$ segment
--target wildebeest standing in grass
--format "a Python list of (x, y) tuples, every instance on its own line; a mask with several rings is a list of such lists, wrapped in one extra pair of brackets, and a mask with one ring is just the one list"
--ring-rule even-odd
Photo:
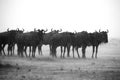
[(5, 56), (4, 48), (8, 43), (8, 46), (10, 46), (14, 44), (15, 43), (15, 39), (16, 35), (18, 32), (18, 30), (11, 30), (7, 29), (7, 31), (5, 32), (0, 33), (0, 49), (1, 47), (0, 51), (1, 50), (0, 52), (2, 53), (1, 54), (3, 53), (1, 51), (2, 51), (3, 51), (3, 52)]
[[(106, 31), (100, 31), (99, 29), (99, 32), (89, 33), (90, 37), (90, 42), (93, 48), (92, 58), (94, 58), (94, 51), (96, 54), (95, 53), (95, 58), (97, 58), (98, 48), (101, 43), (108, 43), (108, 34), (107, 36), (108, 30)], [(95, 51), (96, 49), (96, 52)]]
[[(66, 47), (70, 47), (70, 46), (72, 42), (73, 36), (74, 34), (70, 32), (61, 32), (63, 33), (56, 34), (52, 36), (51, 42), (52, 50), (51, 49), (52, 53), (51, 51), (53, 57), (56, 57), (56, 53), (58, 53), (56, 51), (57, 47), (62, 46), (65, 48), (63, 54), (63, 56), (61, 52), (61, 57), (64, 57), (65, 53), (65, 49), (68, 48), (66, 49), (71, 49)], [(69, 55), (69, 50), (67, 50), (68, 52), (68, 57)]]
[(74, 42), (72, 45), (73, 47), (73, 58), (74, 56), (74, 49), (76, 49), (78, 56), (79, 58), (80, 56), (79, 55), (78, 48), (82, 48), (82, 58), (86, 58), (85, 51), (86, 51), (86, 47), (90, 44), (89, 38), (90, 39), (89, 35), (87, 31), (84, 31), (76, 33), (74, 37), (75, 37)]
[(50, 56), (51, 54), (51, 47), (50, 43), (51, 45), (50, 41), (53, 35), (58, 33), (62, 31), (62, 29), (58, 30), (55, 30), (51, 29), (51, 32), (47, 33), (46, 32), (43, 36), (43, 40), (38, 46), (38, 52), (40, 55), (40, 51), (42, 55), (42, 48), (41, 50), (42, 46), (43, 45), (49, 45), (50, 51)]
[[(32, 57), (35, 57), (36, 48), (38, 45), (43, 39), (44, 30), (39, 30), (38, 28), (37, 32), (32, 31), (34, 32), (30, 32), (19, 34), (17, 38), (16, 37), (17, 41), (18, 51), (19, 56), (21, 54), (23, 56), (24, 47), (29, 46), (33, 47), (32, 48)], [(27, 53), (25, 53), (26, 55), (27, 57)]]
[(17, 34), (23, 33), (24, 31), (24, 29), (20, 30), (19, 29), (18, 27), (16, 30), (16, 33), (17, 31), (14, 42), (10, 45), (8, 45), (7, 52), (8, 50), (8, 54), (9, 56), (11, 52), (11, 55), (14, 55), (14, 51), (16, 42), (16, 38)]

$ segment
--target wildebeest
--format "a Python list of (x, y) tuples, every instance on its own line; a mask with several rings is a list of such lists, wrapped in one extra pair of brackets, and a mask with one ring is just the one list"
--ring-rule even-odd
[[(49, 48), (50, 48), (50, 53), (51, 53), (51, 45), (50, 46), (51, 42), (50, 41), (53, 35), (58, 33), (62, 31), (62, 29), (59, 30), (53, 30), (53, 29), (51, 29), (51, 32), (48, 33), (46, 33), (43, 35), (43, 41), (38, 45), (38, 52), (39, 54), (41, 53), (42, 56), (42, 49), (41, 48), (42, 48), (42, 45), (49, 45)], [(51, 55), (51, 54), (50, 55)]]
[(8, 28), (6, 32), (4, 32), (0, 33), (0, 49), (1, 47), (0, 51), (1, 49), (0, 53), (2, 50), (5, 56), (4, 48), (7, 43), (9, 47), (10, 46), (14, 44), (15, 43), (15, 39), (16, 35), (18, 32), (18, 30), (9, 30)]
[(74, 56), (74, 47), (76, 49), (78, 56), (79, 58), (80, 56), (79, 55), (78, 48), (82, 48), (82, 58), (85, 58), (86, 57), (85, 53), (86, 47), (90, 44), (89, 39), (90, 39), (89, 35), (87, 31), (81, 31), (83, 32), (79, 32), (75, 34), (74, 43), (72, 44), (73, 48), (73, 58)]
[[(52, 36), (51, 42), (52, 50), (51, 50), (52, 52), (52, 56), (55, 57), (56, 57), (56, 48), (59, 46), (63, 46), (65, 48), (63, 54), (63, 56), (61, 52), (61, 57), (64, 57), (65, 53), (65, 51), (66, 47), (70, 47), (71, 43), (72, 43), (74, 34), (70, 32), (61, 32), (63, 33), (56, 34)], [(68, 52), (68, 57), (69, 55), (69, 50), (67, 50)], [(66, 48), (69, 49), (71, 48)]]
[[(97, 58), (98, 46), (102, 43), (107, 43), (108, 41), (108, 36), (107, 35), (108, 31), (109, 30), (105, 31), (99, 32), (101, 31), (98, 32), (96, 31), (92, 33), (88, 33), (83, 31), (83, 32), (78, 34), (78, 32), (75, 36), (75, 42), (73, 46), (73, 47), (74, 48), (76, 49), (77, 53), (78, 54), (79, 54), (78, 49), (80, 47), (82, 47), (82, 57), (85, 58), (86, 57), (85, 54), (85, 50), (87, 46), (92, 46), (93, 47), (92, 58), (94, 57), (94, 53), (96, 48), (96, 53), (95, 58)], [(74, 56), (74, 49), (73, 48), (73, 56)]]
[[(18, 52), (19, 56), (21, 54), (23, 57), (23, 52), (25, 47), (29, 46), (32, 47), (32, 57), (35, 57), (36, 48), (41, 41), (43, 40), (44, 30), (42, 29), (43, 30), (38, 29), (37, 31), (28, 32), (20, 34), (18, 34), (16, 38), (18, 48)], [(27, 53), (25, 51), (25, 53), (27, 57)]]
[(95, 58), (97, 58), (98, 48), (101, 43), (108, 43), (108, 34), (107, 36), (108, 30), (106, 31), (100, 31), (99, 29), (99, 32), (90, 33), (89, 36), (90, 34), (90, 42), (93, 48), (92, 59), (94, 56), (95, 48), (96, 50)]

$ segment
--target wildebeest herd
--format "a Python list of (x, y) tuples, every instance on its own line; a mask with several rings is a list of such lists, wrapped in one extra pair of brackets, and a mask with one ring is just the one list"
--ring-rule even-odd
[[(19, 30), (19, 28), (15, 29), (17, 30), (11, 30), (7, 29), (5, 32), (1, 32), (0, 35), (0, 55), (6, 55), (5, 51), (4, 50), (5, 46), (8, 45), (7, 49), (8, 53), (7, 55), (14, 55), (14, 53), (15, 43), (17, 46), (17, 55), (22, 57), (24, 56), (28, 57), (27, 49), (29, 46), (29, 57), (35, 57), (36, 49), (38, 46), (38, 53), (42, 55), (42, 45), (49, 45), (50, 51), (50, 56), (55, 57), (57, 57), (57, 47), (60, 47), (61, 49), (61, 56), (59, 57), (63, 58), (65, 57), (65, 53), (67, 50), (67, 56), (70, 57), (70, 50), (72, 46), (73, 59), (74, 57), (74, 49), (77, 53), (79, 59), (80, 57), (78, 50), (80, 48), (82, 48), (82, 58), (86, 58), (86, 53), (85, 55), (86, 48), (87, 46), (91, 46), (93, 47), (92, 58), (97, 58), (98, 46), (102, 43), (108, 43), (108, 34), (107, 36), (108, 31), (97, 31), (90, 33), (86, 32), (88, 31), (75, 32), (71, 32), (65, 31), (67, 32), (62, 32), (62, 29), (58, 30), (53, 30), (52, 28), (50, 32), (46, 32), (48, 31), (48, 29), (44, 30), (45, 29), (37, 29), (39, 30), (34, 29), (33, 31), (28, 32), (24, 32), (24, 28), (23, 30)], [(95, 52), (95, 56), (94, 54)]]

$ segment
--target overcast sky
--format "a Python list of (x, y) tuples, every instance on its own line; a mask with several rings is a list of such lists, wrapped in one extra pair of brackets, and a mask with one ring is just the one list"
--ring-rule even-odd
[(33, 30), (35, 28), (40, 28), (47, 29), (45, 28), (52, 29), (50, 28), (58, 29), (62, 28), (64, 32), (65, 31), (80, 31), (87, 30), (88, 32), (92, 32), (96, 30), (98, 31), (99, 29), (104, 30), (108, 29), (109, 31), (109, 37), (118, 37), (120, 38), (119, 34), (120, 28), (120, 0), (0, 0), (0, 31), (4, 31), (8, 28), (12, 29), (16, 29), (18, 26), (21, 30), (23, 28), (27, 31)]

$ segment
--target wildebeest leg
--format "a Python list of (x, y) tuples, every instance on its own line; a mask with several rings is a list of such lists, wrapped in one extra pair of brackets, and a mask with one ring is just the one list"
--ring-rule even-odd
[(7, 47), (8, 55), (9, 56), (10, 49), (10, 45), (8, 43), (8, 49)]
[(56, 48), (58, 47), (55, 47), (54, 54), (55, 52), (54, 57), (57, 57), (56, 53), (57, 55)]
[(7, 52), (8, 51), (8, 57), (10, 54), (9, 53), (11, 53), (11, 57), (12, 55), (12, 50), (13, 44), (8, 44)]
[(32, 53), (32, 57), (35, 57), (36, 47), (37, 46), (33, 46)]
[(51, 53), (52, 57), (55, 57), (56, 53), (56, 48), (53, 44), (53, 46), (51, 46)]
[(53, 46), (51, 45), (49, 45), (50, 51), (50, 55), (52, 55), (52, 50)]
[[(41, 50), (42, 45), (40, 43), (38, 46), (38, 51), (39, 55), (43, 55), (42, 54), (42, 49)], [(41, 54), (40, 54), (40, 53), (41, 53)]]
[(95, 46), (93, 44), (93, 49), (92, 58), (94, 58), (94, 56)]
[(20, 55), (20, 48), (21, 48), (19, 44), (17, 44), (17, 53), (19, 57)]
[(65, 45), (64, 48), (63, 57), (64, 59), (66, 49)]
[(78, 58), (80, 58), (79, 52), (78, 49), (80, 48), (76, 47), (76, 51), (77, 51)]
[(34, 47), (32, 45), (32, 57), (34, 57)]
[(4, 55), (6, 56), (4, 49), (4, 48), (6, 44), (3, 44), (2, 49)]
[(69, 55), (70, 51), (70, 44), (68, 44), (67, 49), (67, 57), (70, 57), (70, 53)]
[(21, 50), (20, 48), (21, 56), (24, 57), (23, 53), (24, 51), (24, 47), (25, 46), (21, 45)]
[(0, 44), (0, 57), (2, 54), (2, 46)]
[(86, 48), (86, 46), (82, 46), (82, 58), (86, 58), (85, 52)]
[(29, 58), (31, 54), (31, 48), (33, 47), (29, 46)]
[(26, 45), (24, 51), (27, 58), (27, 51), (26, 53), (27, 47)]
[(13, 44), (12, 49), (12, 55), (14, 55), (15, 45), (16, 44)]
[(61, 47), (61, 59), (62, 57), (63, 50), (61, 45)]
[(98, 48), (98, 44), (96, 47), (96, 53), (95, 58), (97, 58)]
[(74, 45), (72, 48), (73, 56), (74, 58), (74, 47), (75, 49)]

